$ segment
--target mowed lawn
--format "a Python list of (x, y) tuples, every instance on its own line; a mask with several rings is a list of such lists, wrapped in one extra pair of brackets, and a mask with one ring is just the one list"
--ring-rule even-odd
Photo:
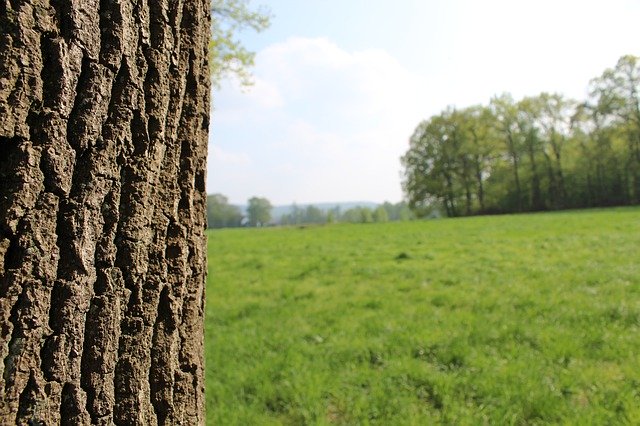
[(294, 424), (376, 424), (387, 425), (472, 424), (640, 424), (640, 208), (613, 209), (376, 224), (211, 231), (209, 235), (209, 271), (206, 308), (206, 403), (208, 424), (231, 425)]

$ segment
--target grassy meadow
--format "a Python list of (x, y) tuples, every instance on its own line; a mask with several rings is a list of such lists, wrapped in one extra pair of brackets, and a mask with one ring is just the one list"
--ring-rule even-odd
[(217, 230), (209, 233), (209, 270), (206, 311), (206, 398), (208, 423), (219, 425), (306, 424), (456, 425), (499, 424), (640, 424), (640, 208), (626, 208), (376, 224), (254, 229)]

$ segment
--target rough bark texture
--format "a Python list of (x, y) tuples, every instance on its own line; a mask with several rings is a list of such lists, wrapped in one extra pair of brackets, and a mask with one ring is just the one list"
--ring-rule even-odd
[(209, 2), (205, 0), (0, 0), (0, 424), (204, 424), (203, 323), (205, 264), (205, 168), (209, 110), (209, 78), (207, 56), (209, 29)]

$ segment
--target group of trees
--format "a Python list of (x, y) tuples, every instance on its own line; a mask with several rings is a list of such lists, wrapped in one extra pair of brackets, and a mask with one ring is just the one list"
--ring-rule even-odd
[(242, 207), (230, 204), (228, 198), (220, 193), (207, 196), (207, 216), (209, 228), (254, 227), (273, 225), (323, 224), (340, 222), (355, 223), (365, 223), (413, 220), (415, 216), (406, 202), (395, 203), (385, 202), (375, 208), (358, 206), (344, 210), (338, 205), (329, 209), (325, 209), (312, 205), (301, 207), (294, 204), (288, 212), (278, 217), (273, 217), (271, 203), (266, 198), (254, 197), (248, 200), (248, 204), (244, 213)]
[(636, 204), (640, 201), (640, 58), (624, 55), (615, 66), (590, 82), (588, 99), (581, 101), (569, 99), (559, 94), (544, 93), (516, 101), (508, 94), (494, 97), (488, 106), (476, 106), (460, 109), (449, 108), (419, 125), (410, 139), (410, 148), (402, 158), (404, 169), (403, 188), (412, 209), (421, 216), (434, 204), (439, 205), (449, 216)]
[(221, 194), (207, 195), (207, 218), (208, 228), (216, 228), (239, 227), (243, 225), (244, 217), (239, 207), (229, 204), (228, 198)]
[(303, 208), (293, 204), (290, 212), (281, 217), (279, 223), (283, 225), (316, 224), (335, 223), (339, 222), (356, 223), (371, 223), (375, 222), (379, 223), (391, 221), (408, 220), (413, 219), (413, 214), (406, 203), (402, 202), (395, 204), (389, 202), (386, 202), (374, 208), (363, 206), (356, 206), (343, 211), (341, 207), (337, 205), (331, 209), (325, 210), (313, 205), (309, 205)]
[(334, 209), (327, 211), (325, 211), (318, 207), (311, 205), (304, 207), (300, 207), (295, 204), (292, 205), (290, 213), (281, 216), (280, 220), (280, 224), (285, 225), (308, 224), (318, 224), (335, 222), (336, 210), (339, 214), (339, 208)]
[(230, 204), (228, 198), (220, 193), (207, 196), (207, 216), (208, 228), (223, 228), (249, 226), (253, 227), (264, 226), (269, 224), (271, 220), (271, 212), (272, 206), (268, 199), (259, 197), (253, 197), (248, 200), (248, 204), (245, 216), (238, 206)]

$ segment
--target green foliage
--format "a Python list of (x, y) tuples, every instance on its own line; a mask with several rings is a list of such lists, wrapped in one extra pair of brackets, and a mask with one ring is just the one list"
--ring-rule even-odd
[(312, 205), (307, 206), (304, 208), (298, 207), (295, 203), (291, 208), (290, 213), (283, 215), (280, 220), (281, 225), (321, 224), (341, 222), (352, 223), (364, 223), (381, 222), (405, 220), (412, 220), (414, 217), (406, 202), (401, 202), (394, 204), (389, 202), (385, 202), (372, 210), (371, 208), (359, 206), (354, 207), (342, 212), (339, 206), (333, 208), (328, 210), (324, 210)]
[(216, 230), (209, 232), (209, 270), (206, 305), (206, 397), (208, 424), (362, 424), (403, 425), (455, 424), (639, 424), (640, 342), (640, 267), (636, 257), (640, 241), (639, 208), (612, 209), (365, 225), (340, 224), (328, 227)]
[(374, 210), (372, 215), (373, 219), (376, 223), (384, 223), (389, 221), (389, 216), (385, 207), (381, 205), (382, 206), (379, 206)]
[(329, 222), (328, 214), (316, 206), (310, 205), (305, 208), (301, 208), (294, 204), (291, 209), (291, 213), (282, 216), (280, 223), (283, 225), (308, 224), (320, 224)]
[(238, 227), (242, 225), (243, 216), (239, 208), (228, 203), (228, 198), (221, 194), (215, 194), (207, 196), (207, 218), (208, 228)]
[(440, 206), (450, 216), (636, 204), (640, 202), (640, 81), (640, 61), (631, 55), (621, 58), (616, 66), (591, 82), (590, 100), (581, 103), (565, 98), (561, 95), (545, 93), (516, 101), (508, 94), (494, 97), (489, 106), (476, 106), (459, 110), (450, 108), (418, 125), (410, 140), (410, 148), (403, 157), (404, 177), (403, 187), (411, 207), (418, 216), (426, 216), (434, 205)]
[(374, 220), (372, 210), (369, 208), (365, 207), (360, 209), (360, 222), (363, 223), (372, 223)]
[(254, 65), (254, 53), (247, 50), (237, 38), (238, 33), (247, 27), (259, 33), (270, 26), (271, 14), (267, 9), (261, 8), (254, 10), (250, 9), (248, 0), (211, 0), (212, 19), (211, 32), (211, 40), (209, 44), (210, 58), (210, 67), (213, 85), (219, 85), (221, 79), (228, 75), (236, 75), (244, 86), (252, 85), (251, 76), (248, 69)]
[(259, 197), (253, 197), (248, 200), (247, 215), (248, 225), (254, 227), (260, 226), (264, 226), (269, 224), (271, 220), (271, 212), (272, 206), (268, 199)]
[(306, 207), (305, 211), (305, 215), (306, 219), (309, 223), (326, 223), (326, 216), (322, 210), (312, 205)]
[(336, 222), (336, 212), (333, 210), (329, 210), (327, 213), (327, 215), (326, 222), (330, 224)]
[(347, 210), (342, 214), (340, 218), (341, 222), (352, 223), (371, 223), (374, 221), (372, 211), (369, 207), (359, 207), (359, 206)]
[[(600, 139), (606, 138), (613, 133), (617, 133), (622, 143), (617, 148), (622, 155), (618, 154), (619, 164), (618, 169), (622, 179), (615, 185), (620, 185), (623, 198), (631, 203), (640, 203), (640, 58), (629, 55), (621, 57), (613, 69), (606, 70), (601, 76), (591, 81), (591, 99), (585, 106), (593, 111), (592, 122), (594, 137)], [(615, 142), (610, 140), (609, 144), (615, 148)], [(602, 144), (602, 139), (595, 144)]]
[(406, 202), (403, 201), (395, 204), (389, 202), (385, 202), (381, 205), (385, 210), (390, 221), (406, 221), (415, 219), (415, 216), (411, 210)]

